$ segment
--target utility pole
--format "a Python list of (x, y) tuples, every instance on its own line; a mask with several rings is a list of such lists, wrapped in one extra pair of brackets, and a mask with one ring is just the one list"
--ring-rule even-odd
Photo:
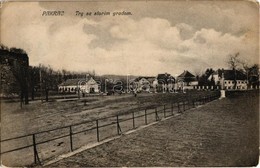
[(40, 94), (41, 100), (42, 104), (43, 103), (42, 92), (42, 77), (41, 68), (39, 72), (40, 80), (40, 88), (41, 96)]

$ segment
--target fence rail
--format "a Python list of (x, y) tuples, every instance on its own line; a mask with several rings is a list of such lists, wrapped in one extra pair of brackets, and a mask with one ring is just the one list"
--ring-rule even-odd
[[(202, 97), (192, 99), (188, 100), (184, 100), (169, 104), (165, 104), (152, 108), (151, 107), (147, 108), (143, 108), (142, 110), (128, 113), (120, 114), (103, 118), (101, 118), (91, 121), (86, 121), (70, 125), (38, 132), (31, 134), (5, 139), (0, 141), (2, 143), (8, 142), (24, 138), (31, 138), (31, 144), (12, 149), (1, 151), (1, 155), (2, 155), (16, 151), (22, 150), (28, 148), (32, 148), (34, 164), (41, 164), (42, 161), (39, 156), (39, 152), (37, 148), (39, 145), (43, 144), (60, 139), (68, 137), (70, 151), (76, 150), (74, 148), (75, 143), (74, 140), (74, 136), (78, 134), (89, 132), (95, 130), (96, 137), (96, 141), (98, 142), (102, 141), (100, 129), (111, 126), (116, 126), (116, 131), (117, 135), (121, 135), (122, 133), (138, 127), (138, 122), (140, 126), (140, 122), (138, 120), (142, 119), (141, 123), (143, 126), (156, 121), (160, 121), (162, 118), (166, 118), (172, 116), (177, 113), (181, 113), (187, 110), (214, 100), (220, 97), (219, 92), (214, 92), (214, 94)], [(42, 134), (49, 133), (56, 131), (60, 131), (64, 129), (66, 129), (66, 133), (57, 136), (57, 135), (49, 139), (41, 141), (37, 141), (37, 136)], [(76, 130), (77, 125), (78, 126), (90, 124), (90, 127), (80, 130)], [(125, 129), (122, 128), (123, 123), (131, 121), (131, 124), (127, 124)]]

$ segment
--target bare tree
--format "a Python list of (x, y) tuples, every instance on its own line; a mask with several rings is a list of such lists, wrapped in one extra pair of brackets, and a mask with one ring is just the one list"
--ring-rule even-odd
[(234, 70), (237, 69), (237, 68), (241, 62), (239, 59), (239, 52), (234, 55), (229, 55), (228, 66), (229, 64), (230, 68)]
[(239, 52), (233, 55), (229, 55), (228, 64), (230, 67), (234, 72), (234, 84), (233, 89), (235, 89), (237, 85), (237, 72), (236, 72), (238, 67), (241, 63), (241, 61), (239, 59)]

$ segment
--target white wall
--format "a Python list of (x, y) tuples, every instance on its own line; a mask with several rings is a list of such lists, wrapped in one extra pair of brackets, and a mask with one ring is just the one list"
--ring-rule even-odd
[[(237, 84), (236, 89), (243, 90), (243, 89), (247, 89), (247, 80), (237, 80)], [(225, 89), (230, 90), (228, 89), (233, 89), (233, 88), (235, 84), (233, 80), (224, 80), (224, 85)]]

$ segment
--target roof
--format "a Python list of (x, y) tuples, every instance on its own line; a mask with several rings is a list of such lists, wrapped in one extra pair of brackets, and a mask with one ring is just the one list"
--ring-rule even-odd
[(167, 74), (158, 74), (157, 79), (158, 80), (163, 80), (167, 79)]
[(175, 78), (169, 74), (167, 73), (163, 73), (165, 74), (158, 74), (157, 79), (159, 84), (161, 81), (163, 83), (164, 81), (167, 85), (168, 81), (173, 81), (171, 80), (175, 81)]
[(147, 80), (152, 83), (155, 79), (155, 77), (139, 76), (141, 77), (137, 77), (134, 81), (138, 81), (142, 79), (143, 78)]
[(243, 73), (243, 72), (236, 70), (220, 70), (216, 71), (220, 78), (221, 76), (222, 78), (222, 73), (224, 73), (224, 79), (227, 80), (236, 80), (234, 79), (239, 80), (247, 80), (247, 78), (246, 74)]
[(91, 77), (87, 79), (85, 78), (72, 79), (68, 79), (64, 82), (59, 85), (60, 86), (75, 86), (76, 85), (85, 83), (89, 81), (92, 77)]
[(188, 82), (197, 81), (196, 77), (191, 73), (189, 71), (185, 70), (184, 72), (177, 77), (179, 81), (181, 81)]
[(186, 69), (183, 73), (178, 76), (178, 77), (183, 78), (195, 78), (195, 76), (188, 71)]

